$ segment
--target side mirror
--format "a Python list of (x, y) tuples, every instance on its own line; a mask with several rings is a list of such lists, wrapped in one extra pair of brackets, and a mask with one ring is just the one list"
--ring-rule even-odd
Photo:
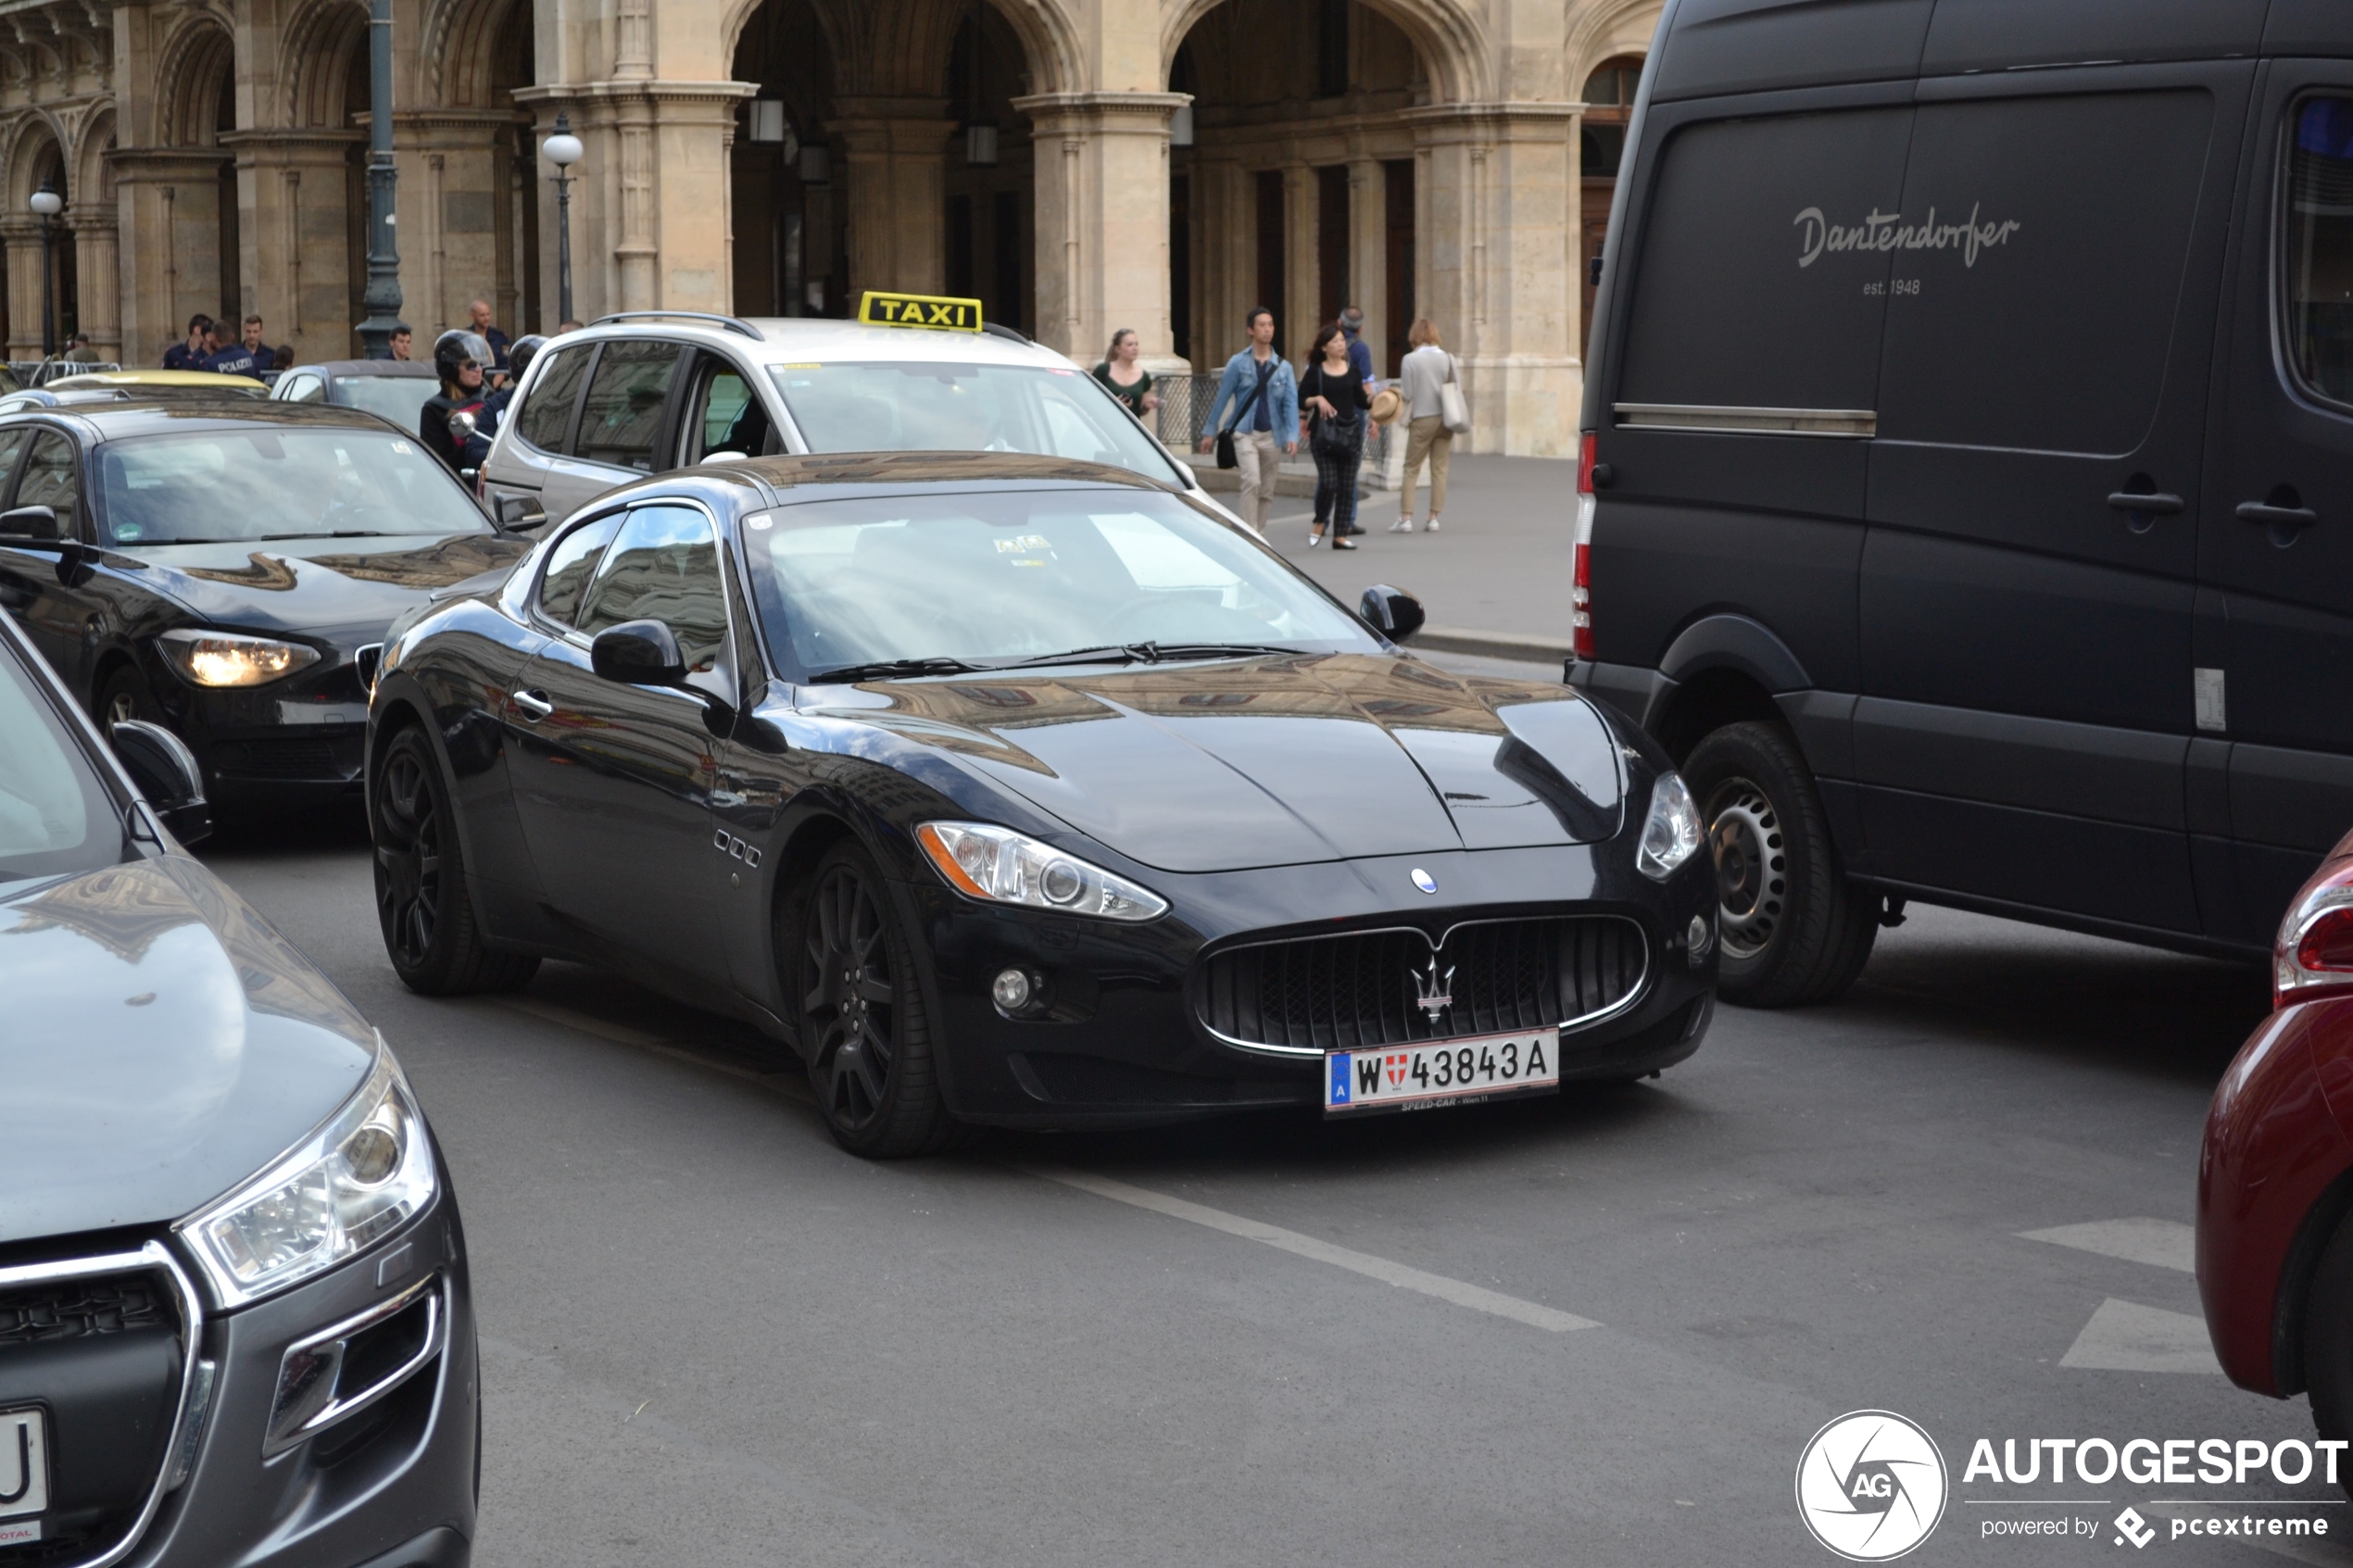
[(1426, 613), (1419, 600), (1403, 590), (1383, 584), (1366, 588), (1360, 601), (1359, 612), (1363, 619), (1393, 641), (1403, 643), (1425, 625)]
[(123, 721), (110, 725), (110, 741), (117, 757), (164, 825), (185, 845), (199, 842), (212, 832), (212, 815), (204, 791), (201, 771), (192, 751), (177, 735), (158, 725), (142, 721)]
[(675, 686), (683, 684), (687, 671), (673, 632), (658, 620), (640, 620), (615, 625), (598, 634), (591, 644), (592, 667), (598, 677), (619, 684), (656, 686)]
[(55, 542), (58, 537), (57, 519), (54, 508), (43, 504), (17, 508), (0, 513), (0, 534), (43, 542)]
[(518, 494), (499, 494), (492, 498), (494, 521), (502, 532), (511, 532), (539, 526), (547, 521), (543, 506), (537, 497)]
[(447, 418), (447, 426), (453, 442), (461, 446), (477, 433), (478, 421), (473, 414), (461, 410), (451, 413)]

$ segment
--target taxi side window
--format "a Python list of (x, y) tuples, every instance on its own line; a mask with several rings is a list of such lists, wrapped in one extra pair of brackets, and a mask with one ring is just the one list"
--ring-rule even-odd
[(68, 539), (83, 537), (79, 520), (80, 486), (75, 449), (69, 438), (52, 432), (38, 433), (18, 486), (15, 507), (49, 506), (55, 510), (57, 522), (57, 538)]
[(678, 344), (643, 341), (617, 341), (605, 344), (585, 393), (575, 453), (582, 459), (652, 472), (654, 445), (680, 356)]
[(574, 626), (584, 590), (589, 582), (601, 553), (616, 533), (622, 521), (621, 513), (583, 524), (561, 538), (551, 550), (539, 589), (538, 607), (542, 615), (560, 625)]
[(612, 626), (641, 619), (660, 620), (671, 629), (689, 670), (708, 669), (725, 642), (727, 621), (714, 532), (708, 517), (692, 508), (652, 505), (633, 510), (601, 561), (577, 627), (591, 637)]
[(585, 345), (558, 350), (533, 387), (517, 417), (518, 433), (530, 445), (545, 452), (564, 454), (584, 375), (594, 347)]
[(762, 404), (742, 373), (729, 362), (705, 358), (686, 428), (682, 466), (690, 466), (713, 452), (734, 452), (749, 458), (761, 455), (774, 446), (772, 426)]

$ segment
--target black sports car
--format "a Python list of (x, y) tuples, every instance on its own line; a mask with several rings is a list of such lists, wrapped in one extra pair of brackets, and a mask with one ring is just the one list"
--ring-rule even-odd
[(511, 566), (531, 542), (500, 535), (446, 469), (409, 436), (359, 410), (258, 400), (82, 405), (0, 419), (0, 597), (80, 701), (104, 721), (152, 721), (171, 729), (195, 751), (215, 803), (232, 807), (329, 798), (358, 792), (368, 696), (362, 670), (392, 621), (438, 589)]
[(1260, 544), (1167, 488), (1121, 470), (1026, 456), (926, 453), (766, 458), (685, 470), (612, 492), (549, 538), (498, 587), (442, 598), (394, 631), (371, 709), (368, 777), (383, 929), (395, 969), (415, 989), (444, 993), (520, 985), (543, 954), (589, 958), (757, 1022), (799, 1051), (837, 1137), (856, 1152), (894, 1156), (939, 1147), (957, 1122), (1074, 1126), (1139, 1123), (1250, 1106), (1320, 1104), (1334, 1116), (1555, 1090), (1562, 1081), (1645, 1075), (1696, 1049), (1713, 1002), (1715, 880), (1690, 797), (1650, 740), (1566, 687), (1450, 675), (1398, 650), (1422, 610), (1395, 589), (1372, 589), (1354, 616)]

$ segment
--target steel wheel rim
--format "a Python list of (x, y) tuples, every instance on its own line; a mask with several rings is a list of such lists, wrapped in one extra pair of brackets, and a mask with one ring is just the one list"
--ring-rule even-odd
[(1764, 791), (1747, 779), (1729, 780), (1713, 794), (1706, 814), (1709, 843), (1717, 871), (1719, 908), (1719, 938), (1728, 958), (1753, 959), (1768, 945), (1785, 915), (1788, 892), (1786, 841), (1776, 811)]
[(137, 705), (134, 694), (127, 690), (117, 692), (109, 698), (107, 716), (109, 723), (131, 721), (138, 718)]
[(854, 1133), (880, 1116), (897, 1056), (895, 989), (883, 909), (867, 879), (849, 868), (837, 866), (819, 880), (803, 935), (806, 962), (802, 1018), (811, 1041), (812, 1072), (830, 1120)]
[(440, 814), (422, 760), (405, 749), (392, 757), (383, 774), (378, 794), (375, 880), (380, 918), (387, 941), (398, 960), (412, 967), (426, 962), (439, 922), (438, 908), (442, 896)]

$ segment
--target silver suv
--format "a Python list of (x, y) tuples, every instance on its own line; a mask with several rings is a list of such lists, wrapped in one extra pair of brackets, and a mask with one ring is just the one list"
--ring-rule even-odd
[(1185, 491), (1236, 524), (1245, 526), (1202, 490), (1190, 466), (1173, 456), (1094, 380), (1063, 357), (997, 325), (971, 332), (811, 319), (744, 320), (696, 313), (628, 311), (552, 341), (535, 357), (482, 469), (484, 497), (501, 517), (522, 521), (536, 510), (559, 521), (610, 488), (657, 471), (778, 453), (926, 450), (1015, 450), (1120, 466)]

